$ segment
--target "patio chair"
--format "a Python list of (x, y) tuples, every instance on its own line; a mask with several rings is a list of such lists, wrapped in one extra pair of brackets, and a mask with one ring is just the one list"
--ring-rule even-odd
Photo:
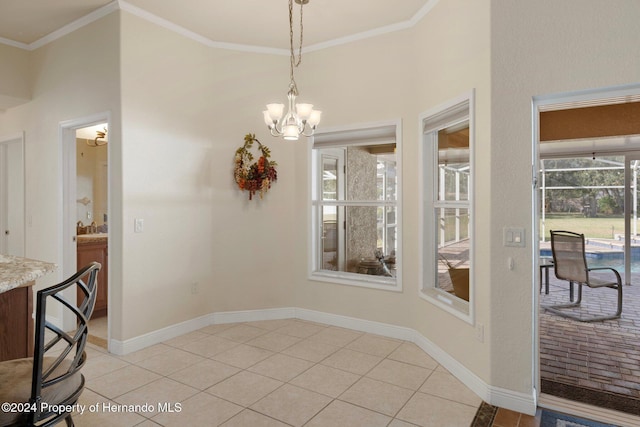
[[(568, 281), (571, 285), (578, 284), (578, 294), (576, 300), (570, 303), (542, 307), (546, 310), (561, 316), (584, 322), (600, 321), (619, 318), (622, 311), (622, 283), (620, 274), (613, 268), (608, 267), (588, 268), (586, 260), (584, 235), (568, 231), (551, 231), (551, 244), (555, 274), (558, 279)], [(591, 288), (610, 288), (617, 291), (617, 306), (615, 314), (598, 316), (582, 317), (571, 312), (563, 311), (563, 309), (570, 309), (580, 306), (582, 298), (582, 286), (587, 286)], [(590, 272), (608, 270), (613, 273), (612, 280), (606, 280), (599, 277), (590, 276)]]

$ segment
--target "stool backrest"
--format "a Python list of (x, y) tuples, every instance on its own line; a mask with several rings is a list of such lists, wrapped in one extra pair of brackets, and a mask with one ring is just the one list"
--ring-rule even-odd
[[(73, 382), (73, 391), (68, 395), (64, 393), (63, 401), (54, 401), (58, 405), (74, 404), (84, 389), (84, 379), (79, 371), (84, 366), (86, 359), (85, 347), (88, 333), (88, 322), (93, 312), (97, 291), (97, 275), (101, 267), (99, 263), (94, 262), (81, 269), (71, 277), (63, 282), (37, 292), (36, 302), (35, 337), (31, 399), (34, 410), (29, 413), (29, 422), (33, 423), (47, 419), (47, 425), (53, 421), (64, 418), (64, 414), (47, 411), (48, 406), (42, 405), (44, 395), (50, 395), (61, 394), (60, 390), (68, 389), (69, 383), (65, 385), (64, 382)], [(63, 311), (69, 312), (75, 317), (76, 327), (73, 331), (64, 331), (46, 320), (47, 303), (58, 302)], [(80, 289), (84, 297), (75, 304), (71, 303), (62, 295), (62, 291), (74, 286), (72, 295), (81, 294), (75, 290)], [(45, 337), (47, 331), (53, 334), (50, 338)]]

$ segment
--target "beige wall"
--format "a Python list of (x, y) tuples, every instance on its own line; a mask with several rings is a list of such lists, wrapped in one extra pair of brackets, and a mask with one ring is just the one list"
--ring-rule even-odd
[[(322, 126), (327, 127), (397, 119), (402, 119), (402, 153), (403, 211), (402, 256), (403, 292), (399, 293), (311, 281), (307, 279), (307, 246), (308, 222), (306, 216), (297, 217), (295, 232), (300, 250), (295, 255), (295, 281), (298, 285), (296, 306), (413, 328), (449, 353), (485, 381), (489, 382), (489, 342), (481, 343), (476, 340), (474, 327), (419, 297), (421, 265), (419, 231), (421, 165), (419, 159), (418, 114), (475, 88), (477, 99), (477, 157), (479, 198), (485, 196), (483, 188), (488, 185), (489, 127), (489, 20), (488, 1), (441, 1), (415, 28), (312, 53), (306, 56), (299, 84), (300, 91), (325, 111)], [(490, 331), (488, 271), (489, 257), (478, 252), (477, 319)], [(297, 211), (305, 212), (309, 204), (308, 186), (307, 147), (296, 146), (296, 180), (299, 184), (295, 197)], [(482, 203), (477, 212), (477, 240), (485, 243), (490, 214)], [(456, 25), (451, 25), (451, 16), (455, 16)], [(323, 70), (314, 73), (309, 70)]]
[[(56, 274), (48, 275), (39, 280), (37, 286), (42, 287), (55, 283), (63, 278), (62, 257), (62, 163), (59, 124), (64, 121), (110, 111), (114, 118), (112, 135), (118, 135), (119, 123), (119, 23), (118, 14), (113, 14), (28, 54), (28, 77), (32, 101), (0, 113), (0, 134), (11, 134), (24, 131), (25, 139), (26, 207), (27, 222), (26, 237), (26, 257), (58, 263), (59, 267)], [(114, 257), (109, 260), (117, 269), (118, 259)], [(0, 64), (6, 59), (0, 51)], [(114, 136), (114, 144), (117, 145), (118, 138)]]
[[(522, 391), (530, 390), (532, 379), (524, 374), (532, 371), (533, 361), (530, 357), (532, 344), (532, 243), (535, 237), (531, 235), (533, 219), (531, 196), (531, 145), (532, 137), (531, 104), (534, 96), (640, 82), (640, 57), (637, 53), (638, 39), (637, 23), (640, 16), (640, 3), (634, 0), (616, 0), (604, 3), (596, 0), (586, 0), (518, 2), (492, 0), (491, 5), (491, 155), (488, 159), (491, 188), (486, 195), (487, 205), (501, 207), (493, 210), (490, 219), (490, 245), (485, 248), (490, 255), (486, 260), (491, 266), (490, 282), (492, 287), (490, 305), (492, 332), (491, 383), (496, 386)], [(527, 229), (527, 247), (522, 249), (505, 248), (502, 244), (502, 230), (503, 226), (519, 226)], [(507, 257), (513, 257), (516, 265), (513, 271), (507, 270)]]
[[(124, 185), (123, 189), (124, 211), (124, 301), (123, 338), (129, 338), (217, 311), (245, 310), (288, 306), (293, 303), (294, 284), (290, 272), (294, 237), (290, 226), (297, 214), (293, 206), (294, 180), (291, 144), (267, 135), (261, 116), (265, 103), (287, 96), (287, 57), (271, 56), (212, 49), (125, 13), (122, 22), (122, 76)], [(254, 133), (272, 150), (272, 158), (278, 162), (278, 180), (264, 199), (248, 200), (248, 194), (238, 191), (233, 180), (233, 162), (235, 150), (242, 145), (245, 133)], [(133, 234), (133, 218), (145, 218), (145, 232)], [(198, 294), (191, 294), (192, 283), (198, 283)]]
[(29, 52), (18, 48), (0, 44), (0, 74), (0, 110), (10, 108), (27, 102), (31, 96), (28, 77), (29, 73), (28, 58), (29, 60)]
[[(600, 87), (637, 81), (640, 59), (635, 55), (638, 8), (636, 0), (615, 0), (615, 7), (595, 0), (520, 2), (461, 0), (442, 0), (413, 28), (306, 54), (297, 74), (301, 100), (313, 101), (324, 113), (322, 126), (328, 128), (368, 122), (402, 119), (403, 293), (308, 281), (309, 144), (305, 141), (290, 142), (268, 136), (260, 114), (266, 102), (283, 101), (288, 85), (288, 57), (212, 49), (121, 11), (28, 54), (32, 101), (0, 113), (0, 135), (25, 130), (27, 166), (27, 213), (32, 225), (27, 228), (27, 257), (60, 262), (60, 176), (58, 123), (66, 120), (110, 110), (111, 181), (110, 262), (112, 338), (123, 341), (213, 312), (293, 306), (414, 328), (490, 385), (531, 395), (532, 385), (532, 239), (529, 231), (526, 249), (507, 250), (502, 245), (502, 226), (531, 227), (531, 96), (556, 92)], [(420, 209), (419, 114), (472, 89), (476, 89), (476, 144), (475, 157), (476, 321), (485, 326), (485, 342), (476, 341), (474, 327), (420, 298)], [(251, 200), (235, 188), (232, 176), (234, 152), (246, 133), (254, 133), (271, 148), (280, 177), (264, 200)], [(144, 218), (144, 233), (133, 233), (134, 218)], [(516, 261), (513, 272), (506, 269), (509, 255)], [(190, 292), (196, 282), (198, 294)]]

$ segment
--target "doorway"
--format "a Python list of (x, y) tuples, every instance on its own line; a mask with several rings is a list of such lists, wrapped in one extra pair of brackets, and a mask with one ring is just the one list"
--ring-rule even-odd
[[(64, 201), (63, 218), (63, 266), (65, 275), (69, 276), (79, 269), (93, 261), (98, 262), (102, 265), (97, 282), (98, 289), (94, 311), (89, 323), (89, 341), (108, 350), (110, 329), (109, 318), (109, 195), (109, 115), (105, 114), (61, 123), (61, 132), (63, 155), (63, 197)], [(77, 299), (83, 296), (75, 294), (66, 297)]]
[[(89, 323), (89, 342), (107, 349), (108, 307), (108, 150), (108, 123), (100, 123), (89, 127), (76, 129), (76, 200), (77, 204), (76, 243), (77, 269), (81, 268), (92, 262), (97, 262), (103, 265), (97, 280), (98, 288), (94, 310)], [(78, 298), (83, 298), (82, 293), (78, 289)]]
[[(640, 301), (640, 278), (635, 271), (634, 261), (640, 262), (637, 244), (638, 178), (637, 169), (640, 150), (640, 129), (637, 118), (639, 88), (635, 87), (622, 96), (616, 96), (621, 90), (611, 90), (573, 96), (559, 96), (554, 99), (534, 100), (534, 154), (537, 183), (534, 193), (534, 229), (540, 239), (534, 239), (534, 267), (538, 359), (537, 380), (542, 397), (556, 397), (640, 416), (640, 362), (635, 356), (640, 349), (640, 314), (632, 307)], [(574, 231), (586, 234), (588, 267), (605, 266), (615, 268), (623, 278), (623, 311), (620, 319), (589, 323), (575, 321), (546, 312), (540, 305), (552, 305), (557, 298), (566, 304), (571, 297), (569, 283), (554, 279), (553, 266), (548, 266), (545, 259), (551, 255), (548, 237), (549, 229)], [(615, 303), (607, 302), (607, 288), (590, 292), (587, 287), (580, 310), (589, 312), (615, 309)]]
[(0, 253), (23, 257), (25, 253), (25, 181), (24, 158), (24, 143), (22, 133), (4, 138), (0, 138)]

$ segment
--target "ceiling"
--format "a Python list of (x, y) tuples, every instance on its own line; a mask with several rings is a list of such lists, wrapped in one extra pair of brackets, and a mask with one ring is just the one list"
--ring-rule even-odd
[[(230, 43), (264, 48), (289, 49), (288, 4), (287, 0), (125, 0), (0, 0), (0, 42), (28, 49), (44, 37), (92, 13), (97, 14), (100, 8), (113, 9), (118, 7), (153, 20), (161, 19), (213, 42)], [(370, 0), (311, 0), (304, 7), (304, 46), (320, 45), (360, 36), (367, 32), (378, 32), (406, 28), (422, 17), (437, 0), (374, 1)], [(294, 22), (299, 20), (299, 5), (294, 3)]]

